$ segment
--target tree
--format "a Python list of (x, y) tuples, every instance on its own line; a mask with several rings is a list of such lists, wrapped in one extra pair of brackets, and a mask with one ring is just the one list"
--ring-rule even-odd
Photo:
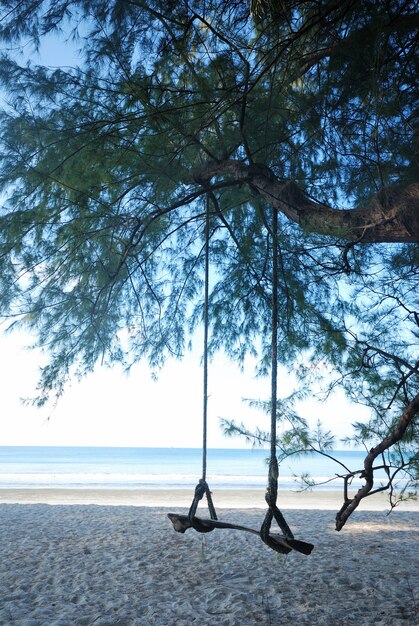
[[(294, 373), (299, 383), (292, 398), (282, 399), (280, 418), (292, 424), (280, 443), (285, 454), (315, 447), (316, 438), (294, 413), (293, 402), (309, 393), (327, 393), (341, 385), (350, 398), (371, 408), (371, 422), (356, 425), (356, 440), (370, 448), (363, 471), (366, 487), (353, 498), (346, 497), (336, 525), (340, 528), (362, 498), (374, 491), (374, 460), (379, 456), (388, 474), (390, 491), (401, 469), (414, 481), (418, 477), (418, 364), (415, 348), (419, 321), (416, 304), (419, 225), (417, 167), (416, 33), (419, 19), (414, 3), (402, 0), (253, 2), (253, 15), (242, 0), (167, 3), (160, 0), (59, 0), (53, 3), (36, 0), (3, 1), (0, 36), (5, 50), (0, 63), (0, 78), (9, 98), (1, 117), (1, 184), (3, 195), (0, 242), (1, 312), (12, 324), (31, 328), (51, 357), (40, 378), (38, 404), (61, 394), (69, 377), (91, 371), (98, 359), (130, 365), (145, 356), (157, 368), (168, 354), (181, 356), (191, 331), (202, 319), (203, 222), (208, 202), (211, 221), (211, 259), (216, 272), (210, 296), (212, 350), (224, 349), (241, 363), (248, 353), (258, 355), (261, 374), (268, 370), (273, 210), (280, 215), (279, 353), (281, 362)], [(56, 32), (83, 51), (81, 66), (53, 68), (18, 62), (16, 46), (38, 46)], [(323, 453), (328, 438), (318, 438)]]

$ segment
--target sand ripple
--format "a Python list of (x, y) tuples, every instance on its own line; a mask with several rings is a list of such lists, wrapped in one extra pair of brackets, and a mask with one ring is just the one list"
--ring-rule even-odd
[[(190, 530), (184, 536), (175, 533), (166, 517), (167, 509), (114, 506), (65, 506), (2, 504), (0, 508), (0, 624), (26, 626), (236, 626), (318, 625), (323, 626), (413, 626), (419, 622), (419, 512), (394, 512), (390, 517), (378, 512), (358, 513), (340, 534), (333, 529), (333, 511), (291, 510), (285, 515), (297, 537), (315, 543), (315, 549), (310, 557), (293, 553), (286, 557), (274, 553), (256, 537), (235, 531), (216, 531), (204, 536)], [(262, 513), (256, 510), (224, 510), (222, 518), (258, 528)]]

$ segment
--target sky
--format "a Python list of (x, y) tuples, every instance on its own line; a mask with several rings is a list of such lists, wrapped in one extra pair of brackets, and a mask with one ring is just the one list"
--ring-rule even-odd
[[(185, 356), (182, 361), (168, 361), (155, 382), (146, 363), (134, 367), (127, 377), (117, 365), (111, 369), (100, 367), (80, 382), (74, 380), (54, 410), (45, 407), (40, 409), (24, 402), (20, 399), (34, 397), (40, 366), (46, 359), (39, 351), (25, 349), (31, 337), (20, 334), (4, 334), (0, 334), (0, 375), (2, 426), (0, 433), (0, 445), (119, 446), (148, 447), (200, 447), (202, 443), (203, 376), (199, 349)], [(223, 355), (218, 355), (209, 366), (208, 448), (242, 448), (248, 445), (242, 438), (226, 438), (220, 427), (219, 418), (223, 417), (245, 423), (250, 428), (259, 427), (269, 430), (269, 418), (258, 410), (249, 408), (242, 398), (267, 399), (270, 393), (270, 379), (255, 378), (251, 366), (243, 373)], [(314, 428), (318, 419), (339, 438), (351, 433), (350, 423), (362, 420), (365, 414), (357, 407), (351, 406), (340, 394), (325, 404), (310, 400), (298, 406), (300, 413)], [(290, 381), (281, 371), (278, 396), (290, 392)], [(338, 440), (336, 448), (343, 448)]]
[[(47, 408), (39, 409), (22, 403), (21, 398), (34, 397), (40, 366), (46, 358), (38, 351), (29, 351), (24, 348), (34, 340), (21, 334), (5, 334), (0, 332), (0, 364), (1, 416), (0, 445), (144, 446), (149, 447), (200, 447), (202, 443), (202, 382), (201, 353), (198, 349), (180, 361), (169, 361), (160, 374), (158, 381), (154, 381), (146, 364), (135, 366), (128, 377), (116, 365), (113, 369), (100, 368), (81, 382), (74, 380), (52, 413)], [(250, 428), (257, 426), (268, 430), (270, 418), (244, 404), (241, 398), (268, 399), (270, 392), (270, 379), (255, 379), (252, 366), (243, 373), (223, 355), (218, 355), (209, 368), (208, 447), (216, 448), (247, 447), (243, 439), (225, 437), (220, 428), (219, 417), (232, 418)], [(339, 393), (326, 404), (309, 401), (300, 406), (300, 413), (314, 427), (318, 419), (339, 438), (352, 434), (350, 424), (365, 418), (365, 412), (348, 404)], [(52, 36), (41, 48), (38, 61), (52, 66), (75, 64), (78, 54), (61, 40)], [(282, 376), (278, 395), (286, 395), (290, 390), (289, 380)], [(36, 56), (28, 43), (19, 60), (28, 55), (36, 62)]]

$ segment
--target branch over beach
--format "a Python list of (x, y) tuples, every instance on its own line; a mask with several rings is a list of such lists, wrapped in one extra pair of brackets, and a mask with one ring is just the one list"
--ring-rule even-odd
[(389, 436), (382, 440), (378, 445), (371, 449), (364, 461), (364, 469), (360, 476), (365, 480), (365, 484), (361, 487), (353, 498), (348, 498), (346, 488), (347, 482), (345, 482), (345, 500), (342, 507), (336, 516), (336, 530), (340, 531), (343, 527), (350, 516), (355, 510), (364, 498), (380, 491), (386, 490), (390, 487), (388, 485), (373, 491), (374, 483), (374, 469), (373, 464), (376, 458), (386, 450), (402, 439), (409, 425), (413, 423), (419, 413), (419, 393), (405, 409), (395, 427)]

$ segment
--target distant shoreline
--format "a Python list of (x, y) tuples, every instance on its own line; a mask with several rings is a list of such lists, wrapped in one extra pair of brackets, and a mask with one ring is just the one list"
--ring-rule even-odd
[[(193, 489), (68, 489), (46, 488), (39, 489), (18, 488), (14, 489), (0, 489), (0, 504), (30, 504), (43, 503), (53, 505), (114, 505), (146, 507), (176, 507), (186, 508), (190, 506), (193, 494)], [(278, 501), (279, 506), (285, 509), (300, 509), (339, 510), (343, 502), (343, 492), (336, 490), (315, 490), (307, 492), (298, 492), (286, 490), (279, 492)], [(219, 508), (239, 508), (244, 509), (265, 508), (264, 489), (214, 489), (213, 496), (215, 506)], [(385, 511), (389, 509), (387, 494), (379, 493), (365, 499), (359, 507), (359, 511)], [(400, 511), (419, 511), (419, 500), (412, 500), (403, 503), (396, 508)], [(200, 506), (205, 507), (204, 501)]]

